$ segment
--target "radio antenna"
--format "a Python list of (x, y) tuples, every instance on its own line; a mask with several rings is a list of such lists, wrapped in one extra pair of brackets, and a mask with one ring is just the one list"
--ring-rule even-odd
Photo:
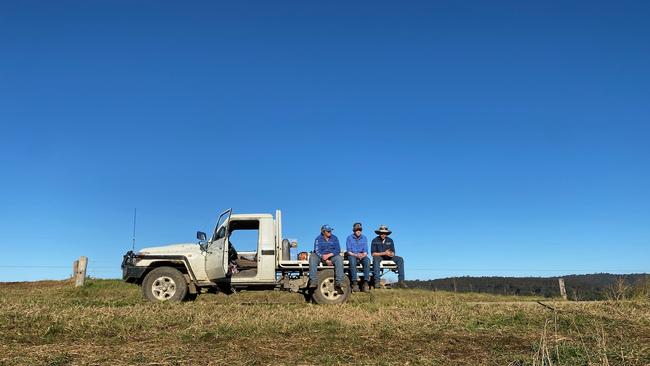
[(137, 212), (137, 208), (135, 208), (134, 211), (133, 226), (132, 245), (132, 249), (133, 251), (135, 247), (136, 235), (136, 222)]

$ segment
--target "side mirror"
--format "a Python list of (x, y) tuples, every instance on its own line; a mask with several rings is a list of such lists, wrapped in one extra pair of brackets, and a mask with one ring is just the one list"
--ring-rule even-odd
[(206, 241), (206, 239), (207, 237), (205, 232), (197, 231), (196, 236), (198, 240), (202, 242)]

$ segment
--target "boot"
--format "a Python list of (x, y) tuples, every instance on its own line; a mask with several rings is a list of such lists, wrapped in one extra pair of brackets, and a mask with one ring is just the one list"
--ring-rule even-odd
[(359, 292), (360, 290), (358, 285), (356, 281), (354, 281), (353, 283), (352, 281), (351, 289), (352, 287), (352, 292)]
[(362, 285), (361, 291), (364, 292), (369, 292), (370, 290), (370, 288), (367, 282), (364, 281)]

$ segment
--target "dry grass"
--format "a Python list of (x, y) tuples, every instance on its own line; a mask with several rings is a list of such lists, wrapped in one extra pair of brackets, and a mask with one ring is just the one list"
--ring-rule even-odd
[(646, 301), (588, 302), (583, 303), (544, 301), (545, 307), (534, 301), (542, 299), (405, 290), (383, 290), (369, 294), (356, 294), (349, 303), (339, 306), (321, 306), (306, 304), (300, 295), (278, 292), (246, 292), (235, 295), (202, 295), (195, 303), (171, 304), (151, 304), (143, 301), (138, 287), (116, 281), (93, 280), (84, 289), (75, 289), (68, 282), (51, 282), (0, 284), (0, 365), (117, 365), (134, 364), (157, 365), (306, 364), (351, 364), (520, 365), (650, 365), (650, 304)]

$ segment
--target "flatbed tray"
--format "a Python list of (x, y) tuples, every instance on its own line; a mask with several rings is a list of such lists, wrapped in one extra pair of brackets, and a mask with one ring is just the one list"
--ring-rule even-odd
[[(281, 268), (292, 269), (309, 269), (309, 262), (305, 260), (280, 260), (279, 264)], [(388, 260), (382, 260), (379, 268), (392, 270), (398, 268), (394, 261)], [(334, 266), (329, 266), (321, 264), (319, 264), (319, 268), (334, 268)], [(344, 268), (349, 268), (349, 261), (344, 259)], [(358, 263), (357, 268), (361, 270), (362, 265)], [(372, 263), (371, 266), (372, 269)]]

